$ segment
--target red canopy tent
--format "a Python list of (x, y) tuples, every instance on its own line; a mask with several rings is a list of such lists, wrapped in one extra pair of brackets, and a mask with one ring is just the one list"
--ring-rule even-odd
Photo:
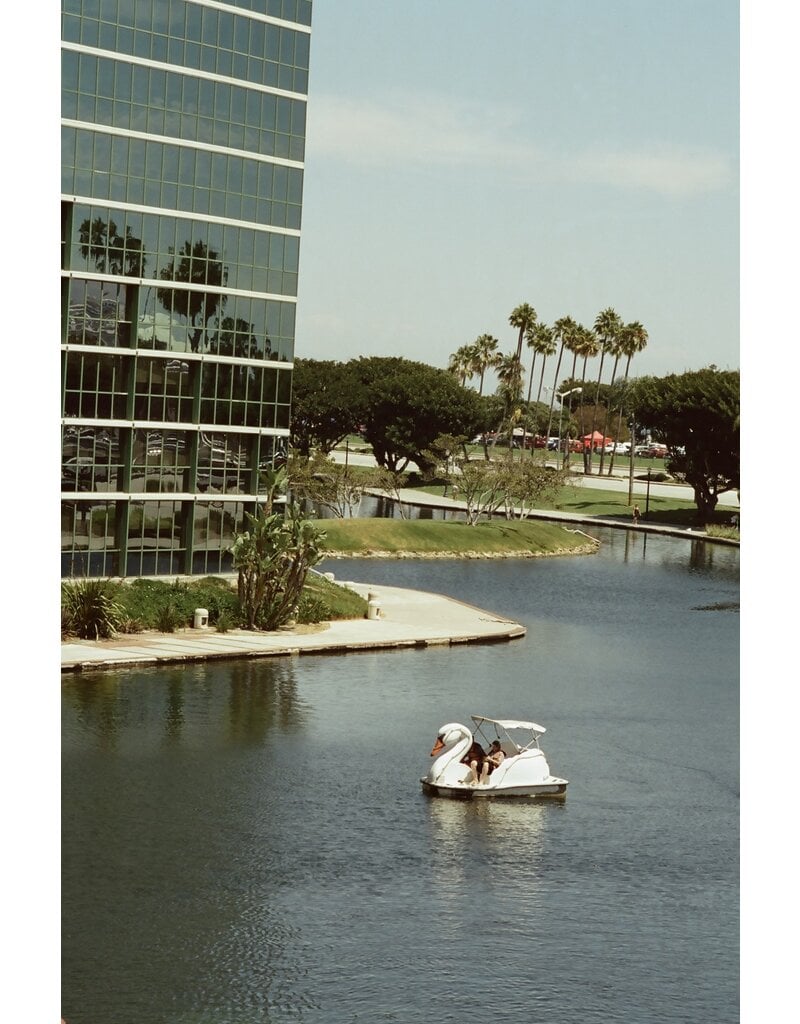
[(604, 447), (608, 444), (613, 443), (614, 438), (606, 437), (601, 433), (595, 430), (593, 433), (585, 435), (581, 438), (584, 444), (584, 448), (587, 449), (591, 447), (595, 449)]

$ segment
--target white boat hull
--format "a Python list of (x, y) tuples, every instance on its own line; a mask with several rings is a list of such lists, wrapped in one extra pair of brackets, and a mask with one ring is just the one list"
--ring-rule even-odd
[(537, 783), (512, 786), (472, 785), (464, 783), (439, 784), (424, 778), (420, 779), (423, 790), (427, 795), (455, 799), (520, 798), (566, 799), (567, 780), (552, 776)]

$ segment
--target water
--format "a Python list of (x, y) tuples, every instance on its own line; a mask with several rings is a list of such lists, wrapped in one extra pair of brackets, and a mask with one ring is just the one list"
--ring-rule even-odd
[[(349, 655), (239, 661), (67, 677), (63, 681), (63, 1014), (74, 1024), (215, 1024), (461, 1021), (466, 1015), (523, 1022), (735, 1022), (738, 1018), (738, 549), (594, 528), (604, 542), (599, 556), (489, 562), (336, 561), (324, 566), (342, 579), (410, 586), (456, 596), (527, 624), (528, 637), (511, 643)], [(553, 772), (571, 780), (565, 804), (454, 802), (423, 797), (419, 785), (439, 725), (471, 714), (531, 718), (548, 728), (542, 742)]]

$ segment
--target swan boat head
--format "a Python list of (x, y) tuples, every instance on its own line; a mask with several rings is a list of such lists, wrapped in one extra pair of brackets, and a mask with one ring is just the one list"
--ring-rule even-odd
[(448, 723), (440, 728), (430, 756), (436, 758), (426, 776), (426, 781), (440, 785), (451, 785), (455, 783), (463, 783), (469, 775), (468, 765), (461, 764), (461, 760), (470, 748), (473, 740), (473, 733), (461, 723)]

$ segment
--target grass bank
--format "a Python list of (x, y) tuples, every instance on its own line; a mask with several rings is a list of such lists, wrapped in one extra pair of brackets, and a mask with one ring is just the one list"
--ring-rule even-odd
[(320, 523), (327, 535), (326, 548), (331, 556), (342, 555), (361, 557), (395, 556), (416, 557), (531, 557), (564, 554), (576, 554), (595, 550), (595, 544), (587, 536), (565, 529), (562, 525), (535, 521), (509, 521), (496, 519), (471, 526), (454, 521), (374, 519), (325, 520)]

